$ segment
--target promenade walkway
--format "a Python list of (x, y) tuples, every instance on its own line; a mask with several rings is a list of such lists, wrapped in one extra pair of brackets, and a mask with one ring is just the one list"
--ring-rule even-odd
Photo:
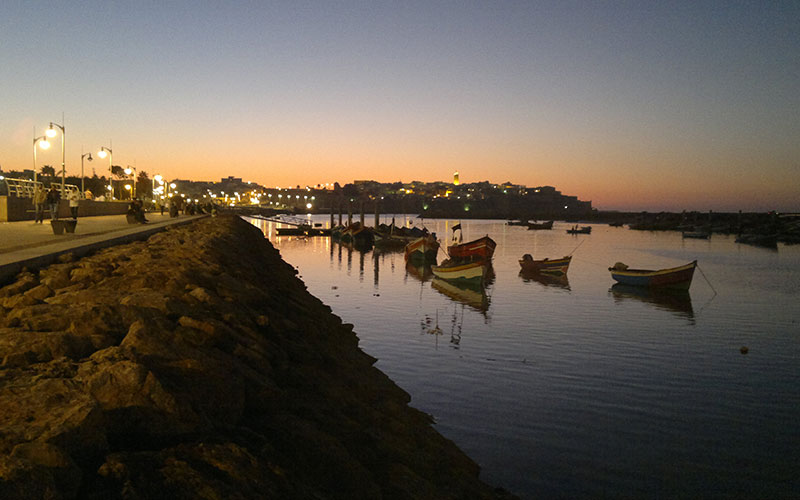
[(184, 215), (174, 218), (156, 213), (148, 213), (146, 216), (149, 222), (145, 224), (128, 224), (125, 215), (96, 216), (79, 218), (75, 232), (55, 235), (48, 219), (42, 224), (35, 224), (31, 221), (6, 222), (0, 223), (0, 286), (8, 282), (24, 268), (36, 269), (56, 262), (60, 255), (70, 253), (81, 256), (98, 249), (145, 238), (172, 225), (187, 223), (206, 215), (188, 216)]

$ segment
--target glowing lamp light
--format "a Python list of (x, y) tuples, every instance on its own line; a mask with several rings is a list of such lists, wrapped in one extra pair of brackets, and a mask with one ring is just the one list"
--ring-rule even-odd
[(306, 206), (307, 209), (311, 209), (312, 207), (312, 203), (307, 203)]
[(54, 128), (53, 129), (51, 124), (51, 127), (47, 129), (45, 133), (48, 137), (52, 138), (56, 136), (56, 132)]
[(125, 184), (124, 188), (129, 191), (131, 190), (131, 185), (129, 184)]
[(175, 189), (176, 188), (176, 184), (175, 183), (171, 183), (170, 186), (171, 189)]
[(163, 177), (159, 174), (157, 174), (154, 178), (158, 183), (162, 182)]
[(124, 172), (126, 175), (129, 175), (134, 171), (130, 168), (126, 168), (125, 167)]
[(105, 157), (109, 154), (104, 150), (100, 150), (96, 155), (102, 159), (107, 158)]

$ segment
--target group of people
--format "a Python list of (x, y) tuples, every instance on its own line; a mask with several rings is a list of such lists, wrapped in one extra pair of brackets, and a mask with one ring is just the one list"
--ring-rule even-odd
[[(40, 185), (34, 190), (33, 202), (35, 214), (35, 223), (42, 224), (44, 215), (45, 207), (49, 207), (52, 221), (58, 220), (59, 216), (58, 214), (61, 194), (55, 185), (51, 185), (50, 189), (46, 190)], [(77, 219), (80, 196), (77, 190), (71, 190), (67, 195), (72, 219)]]

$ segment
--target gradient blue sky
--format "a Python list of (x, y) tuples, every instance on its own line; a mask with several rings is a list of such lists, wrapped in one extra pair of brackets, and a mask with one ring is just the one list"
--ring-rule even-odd
[[(554, 186), (606, 210), (800, 210), (800, 2), (605, 2), (601, 1), (449, 2), (22, 2), (5, 0), (0, 6), (0, 63), (1, 73), (0, 164), (5, 171), (32, 167), (32, 137), (65, 114), (68, 173), (79, 173), (81, 148), (91, 152), (113, 141), (114, 163), (172, 177), (212, 181), (231, 174), (274, 187), (370, 179), (381, 181), (449, 180), (457, 169), (463, 182), (485, 181)], [(39, 153), (39, 165), (61, 163), (58, 138), (51, 150)], [(100, 174), (108, 162), (92, 162)]]

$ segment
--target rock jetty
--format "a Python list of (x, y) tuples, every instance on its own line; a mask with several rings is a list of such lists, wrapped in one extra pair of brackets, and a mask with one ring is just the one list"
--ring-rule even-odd
[(220, 216), (159, 233), (144, 241), (106, 249), (78, 260), (65, 255), (60, 262), (37, 272), (23, 272), (0, 293), (0, 498), (60, 499), (152, 498), (195, 499), (301, 498), (305, 499), (510, 498), (478, 480), (478, 466), (432, 427), (432, 417), (408, 406), (409, 396), (372, 365), (376, 360), (360, 350), (354, 330), (306, 290), (302, 281), (256, 228), (235, 216)]

